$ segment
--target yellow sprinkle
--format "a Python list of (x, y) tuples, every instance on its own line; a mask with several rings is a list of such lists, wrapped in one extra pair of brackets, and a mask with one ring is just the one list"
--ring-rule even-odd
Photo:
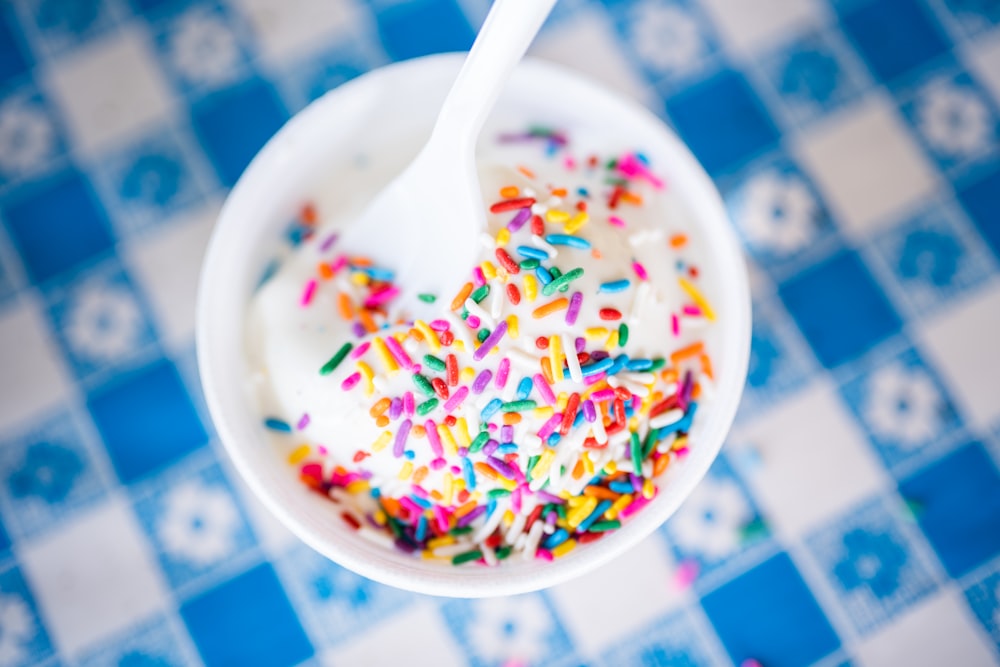
[(601, 327), (591, 327), (584, 330), (584, 337), (588, 340), (598, 340), (607, 336), (609, 332), (607, 328)]
[(708, 302), (696, 287), (683, 277), (679, 277), (678, 281), (681, 287), (691, 298), (701, 310), (705, 317), (711, 321), (715, 321), (715, 314)]
[(620, 512), (633, 501), (633, 496), (629, 493), (618, 498), (606, 512), (605, 511), (604, 517), (609, 520), (613, 520), (616, 519)]
[(446, 472), (444, 476), (443, 488), (444, 505), (453, 505), (454, 483), (454, 477), (450, 472)]
[(535, 408), (532, 412), (533, 416), (537, 419), (546, 420), (554, 414), (554, 410), (552, 406), (542, 406)]
[(456, 457), (458, 447), (454, 437), (449, 428), (444, 424), (438, 424), (438, 431), (446, 455), (452, 457)]
[(513, 339), (517, 339), (519, 336), (519, 324), (518, 317), (512, 314), (507, 317), (508, 331), (508, 335)]
[(464, 341), (460, 340), (461, 339), (456, 339), (451, 345), (459, 352), (465, 352), (466, 347)]
[(311, 450), (310, 445), (303, 444), (290, 453), (288, 457), (288, 463), (293, 465), (302, 462), (309, 454)]
[(616, 462), (612, 460), (607, 463), (604, 468), (604, 473), (608, 475), (612, 475), (617, 472), (617, 467)]
[(569, 526), (575, 529), (593, 512), (599, 502), (597, 498), (592, 496), (584, 496), (584, 500), (575, 508), (567, 514), (567, 522)]
[(545, 217), (546, 221), (552, 223), (559, 223), (564, 222), (570, 219), (570, 214), (565, 211), (557, 209), (550, 209), (546, 212)]
[(505, 526), (509, 526), (514, 520), (515, 516), (512, 510), (507, 509), (503, 515), (502, 520)]
[(372, 342), (372, 346), (375, 350), (387, 372), (388, 375), (394, 375), (398, 372), (399, 368), (398, 364), (393, 357), (384, 341), (381, 337), (375, 337)]
[(437, 548), (454, 544), (456, 541), (455, 537), (451, 535), (445, 535), (428, 540), (427, 547), (432, 550)]
[(510, 239), (510, 232), (507, 228), (503, 228), (496, 234), (496, 242), (498, 246), (502, 246), (507, 244)]
[(393, 436), (391, 431), (386, 430), (377, 438), (370, 448), (374, 452), (379, 452), (385, 448), (389, 443)]
[(643, 484), (642, 489), (642, 494), (644, 498), (648, 500), (653, 498), (655, 489), (652, 479), (646, 479)]
[(484, 276), (487, 280), (491, 280), (497, 276), (497, 269), (492, 263), (488, 261), (484, 261), (480, 266), (481, 269)]
[(533, 479), (539, 479), (545, 476), (548, 472), (555, 457), (555, 451), (552, 449), (545, 449), (542, 453), (531, 473)]
[(568, 394), (565, 392), (561, 392), (557, 395), (556, 410), (560, 411), (560, 412), (564, 410), (567, 404), (568, 400)]
[(380, 509), (375, 512), (373, 516), (374, 521), (379, 525), (382, 526), (386, 525), (388, 519), (386, 513)]
[(581, 458), (583, 462), (584, 466), (584, 470), (588, 477), (593, 477), (595, 473), (594, 465), (589, 455), (589, 452), (584, 452)]
[(575, 539), (569, 539), (551, 550), (552, 555), (558, 558), (570, 552), (576, 547), (577, 543)]
[(580, 211), (569, 220), (564, 226), (565, 233), (570, 234), (574, 234), (588, 222), (589, 216), (586, 211)]
[(498, 476), (497, 480), (494, 483), (503, 488), (507, 490), (512, 491), (517, 487), (517, 482), (513, 480), (508, 479), (501, 476)]
[(366, 286), (369, 282), (369, 278), (366, 274), (359, 272), (355, 272), (350, 277), (350, 281), (355, 284), (361, 286)]
[(534, 275), (526, 274), (523, 279), (523, 288), (524, 294), (528, 302), (534, 302), (538, 293), (538, 285), (537, 280)]
[(374, 385), (373, 383), (374, 373), (370, 366), (365, 361), (357, 361), (357, 368), (365, 380), (365, 392), (366, 396), (371, 396), (374, 392)]
[(468, 428), (466, 417), (459, 417), (456, 421), (457, 438), (458, 442), (461, 447), (469, 447), (471, 444), (471, 437)]
[(469, 367), (465, 367), (460, 372), (460, 377), (461, 381), (465, 382), (469, 382), (475, 377), (476, 373), (475, 369)]
[(440, 351), (441, 345), (436, 333), (431, 329), (427, 323), (422, 320), (415, 320), (414, 325), (428, 343), (433, 351)]
[(345, 488), (347, 492), (353, 495), (364, 493), (371, 489), (367, 480), (355, 480), (346, 486)]
[(401, 480), (407, 480), (412, 474), (414, 467), (412, 461), (405, 461), (402, 466), (397, 476)]
[(550, 338), (550, 342), (549, 346), (551, 363), (551, 369), (554, 381), (558, 382), (563, 379), (563, 357), (561, 349), (561, 339), (559, 335), (553, 334)]
[(609, 336), (605, 344), (605, 351), (612, 352), (617, 347), (618, 343), (619, 335), (618, 330), (613, 330)]

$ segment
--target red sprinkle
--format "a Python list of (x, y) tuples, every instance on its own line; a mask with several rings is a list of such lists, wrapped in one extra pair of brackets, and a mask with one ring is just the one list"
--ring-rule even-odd
[(570, 428), (573, 424), (580, 404), (580, 395), (575, 392), (568, 399), (563, 418), (559, 430), (560, 434), (564, 436), (568, 434)]
[(631, 400), (632, 396), (631, 392), (627, 388), (623, 387), (617, 387), (614, 391), (616, 398), (625, 401)]
[(537, 348), (543, 350), (548, 349), (549, 345), (549, 338), (542, 336), (535, 339), (535, 344)]
[(531, 220), (531, 231), (533, 235), (540, 236), (544, 235), (544, 222), (540, 215), (534, 215)]
[(599, 312), (600, 319), (605, 320), (620, 320), (623, 316), (619, 310), (612, 308), (602, 308)]
[(530, 207), (537, 202), (534, 198), (526, 197), (528, 198), (520, 198), (501, 201), (493, 204), (490, 208), (490, 213), (500, 213), (508, 211)]
[(508, 283), (506, 290), (507, 296), (512, 305), (518, 305), (521, 299), (520, 293), (517, 287), (514, 283)]
[(459, 377), (459, 372), (457, 360), (454, 354), (448, 354), (445, 360), (446, 366), (446, 379), (449, 386), (454, 387), (458, 385)]
[(443, 346), (447, 347), (451, 345), (454, 341), (454, 334), (449, 330), (437, 333), (440, 342)]
[(341, 518), (354, 530), (359, 530), (361, 526), (360, 522), (356, 518), (350, 514), (346, 512), (341, 512)]
[(445, 400), (449, 397), (449, 392), (448, 387), (444, 380), (440, 378), (432, 378), (431, 384), (435, 392), (440, 399)]
[(520, 269), (519, 265), (510, 256), (505, 249), (496, 247), (495, 254), (498, 261), (511, 275), (519, 273)]
[(603, 537), (608, 533), (604, 532), (585, 532), (587, 533), (578, 534), (575, 536), (577, 543), (584, 544), (596, 541)]
[(449, 428), (454, 427), (457, 422), (456, 417), (452, 415), (448, 415), (444, 421)]
[(361, 450), (359, 450), (353, 455), (353, 461), (358, 464), (371, 454)]

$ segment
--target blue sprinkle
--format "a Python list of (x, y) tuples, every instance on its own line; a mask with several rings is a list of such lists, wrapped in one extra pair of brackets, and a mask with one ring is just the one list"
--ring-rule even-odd
[(485, 406), (481, 412), (480, 419), (481, 422), (486, 422), (502, 407), (503, 401), (499, 398), (494, 398)]
[(427, 519), (425, 515), (421, 515), (418, 522), (414, 537), (417, 542), (422, 542), (426, 536), (427, 526)]
[(605, 499), (600, 502), (590, 515), (581, 522), (577, 528), (577, 532), (583, 532), (589, 529), (591, 525), (611, 507), (612, 503), (610, 500)]
[(565, 529), (559, 528), (544, 540), (541, 546), (546, 549), (551, 549), (556, 547), (565, 542), (569, 539), (569, 534)]
[(409, 497), (413, 502), (424, 509), (429, 509), (433, 506), (431, 502), (412, 493)]
[(533, 388), (533, 381), (531, 377), (524, 377), (518, 385), (516, 395), (516, 400), (524, 400), (528, 398)]
[(558, 245), (568, 246), (580, 249), (591, 249), (591, 243), (585, 239), (577, 236), (563, 234), (550, 234), (545, 237), (546, 242), (554, 246), (560, 246)]
[(633, 485), (628, 481), (622, 481), (618, 480), (610, 483), (608, 486), (611, 491), (621, 494), (631, 494), (634, 490)]
[(630, 358), (624, 354), (620, 354), (615, 358), (613, 363), (610, 367), (607, 372), (608, 375), (614, 375), (620, 372), (625, 368), (626, 368)]
[(542, 249), (522, 245), (517, 247), (516, 252), (520, 255), (526, 258), (532, 258), (540, 260), (545, 260), (549, 259), (549, 253)]
[(590, 196), (589, 192), (586, 188), (580, 187), (577, 190), (577, 194), (582, 197), (587, 198), (591, 197)]
[(652, 368), (653, 363), (651, 359), (630, 359), (626, 365), (627, 369), (631, 371), (641, 372), (646, 371)]
[(499, 454), (505, 454), (517, 452), (519, 448), (516, 443), (511, 442), (499, 445), (495, 450), (494, 455)]
[(405, 458), (409, 460), (413, 460), (415, 457), (415, 452), (412, 450), (406, 450), (404, 453)]
[(462, 458), (463, 475), (466, 484), (466, 488), (470, 491), (476, 490), (476, 479), (472, 462), (467, 458)]
[(264, 426), (269, 429), (274, 431), (286, 433), (290, 433), (292, 430), (291, 426), (286, 421), (271, 417), (264, 420)]
[(394, 272), (374, 267), (364, 267), (359, 270), (376, 280), (391, 281), (394, 279)]
[(582, 373), (585, 377), (597, 374), (610, 368), (615, 363), (609, 358), (605, 358), (582, 367), (581, 369)]
[(486, 517), (488, 517), (493, 514), (497, 507), (497, 503), (495, 498), (490, 498), (487, 503)]
[(547, 446), (554, 447), (561, 439), (561, 434), (557, 433), (552, 433), (547, 440)]
[(601, 284), (598, 289), (598, 293), (615, 293), (623, 291), (629, 287), (631, 283), (627, 278), (614, 281), (606, 282)]
[(538, 266), (535, 270), (536, 275), (543, 286), (553, 281), (553, 279), (550, 272), (542, 266)]
[(574, 422), (572, 426), (574, 428), (578, 427), (581, 425), (585, 418), (583, 410), (582, 409), (577, 412), (575, 417)]

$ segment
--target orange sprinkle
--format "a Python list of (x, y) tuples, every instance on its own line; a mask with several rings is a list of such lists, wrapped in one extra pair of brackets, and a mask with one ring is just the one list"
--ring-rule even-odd
[(454, 516), (458, 518), (464, 516), (470, 512), (476, 507), (478, 503), (474, 500), (470, 500), (455, 509)]
[(668, 466), (670, 458), (668, 454), (662, 454), (655, 460), (653, 468), (653, 475), (654, 477), (658, 476), (664, 472)]
[(369, 411), (370, 416), (374, 418), (382, 415), (391, 405), (391, 401), (388, 397), (384, 397), (374, 404), (373, 404)]
[(516, 186), (505, 186), (500, 189), (499, 193), (501, 197), (506, 198), (515, 198), (519, 196), (520, 192), (519, 188)]
[(419, 330), (415, 328), (410, 328), (409, 335), (419, 342), (423, 341), (424, 337), (423, 333)]
[(535, 173), (527, 167), (523, 166), (518, 166), (517, 169), (520, 173), (530, 179), (535, 179), (536, 177)]
[(443, 497), (439, 490), (432, 490), (430, 494), (432, 498), (439, 502), (443, 501)]
[(413, 483), (420, 484), (425, 478), (429, 472), (429, 470), (426, 466), (422, 466), (413, 473), (412, 478)]
[(670, 361), (673, 366), (677, 366), (679, 362), (692, 357), (700, 355), (703, 351), (704, 347), (703, 342), (699, 341), (673, 352), (670, 356)]
[(477, 473), (491, 480), (497, 480), (499, 476), (497, 472), (489, 465), (483, 462), (476, 462), (473, 467)]
[(687, 244), (688, 240), (687, 236), (684, 234), (675, 234), (670, 237), (669, 243), (671, 247), (677, 249), (682, 247)]
[(353, 319), (354, 315), (353, 305), (349, 295), (344, 292), (339, 292), (337, 304), (339, 313), (342, 319), (349, 321)]
[(387, 514), (396, 517), (398, 517), (400, 513), (401, 507), (397, 499), (395, 499), (384, 495), (379, 498)]
[(643, 204), (643, 200), (642, 196), (636, 193), (626, 191), (622, 193), (620, 199), (621, 201), (635, 205), (641, 206)]
[(506, 425), (515, 425), (521, 422), (522, 418), (519, 413), (505, 413), (503, 416), (503, 423)]
[(702, 368), (702, 372), (710, 379), (714, 379), (712, 363), (710, 357), (706, 354), (701, 354), (700, 359), (701, 364)]
[(665, 368), (661, 373), (661, 377), (665, 383), (670, 384), (674, 384), (678, 381), (679, 377), (676, 368)]
[(387, 427), (390, 421), (388, 417), (384, 415), (380, 415), (376, 420), (376, 425), (381, 428)]
[(567, 188), (556, 188), (551, 190), (551, 195), (558, 197), (566, 197), (568, 193)]
[(367, 257), (362, 256), (350, 257), (350, 263), (358, 267), (371, 267), (374, 261)]
[(595, 497), (599, 499), (615, 500), (621, 495), (603, 487), (591, 485), (589, 485), (584, 488), (583, 494), (589, 496)]
[(554, 384), (554, 380), (552, 374), (551, 366), (551, 362), (549, 356), (544, 356), (546, 357), (541, 358), (541, 368), (543, 376), (550, 385)]
[(311, 204), (305, 204), (300, 211), (300, 218), (302, 222), (308, 225), (312, 225), (317, 222), (318, 216), (315, 207)]
[(412, 427), (411, 431), (411, 435), (418, 439), (426, 437), (426, 430), (424, 426), (419, 424), (417, 424)]
[(692, 399), (697, 400), (701, 397), (701, 385), (696, 382), (693, 386), (691, 395)]
[(469, 297), (473, 289), (473, 284), (470, 282), (466, 282), (451, 303), (450, 307), (452, 311), (458, 311)]
[(569, 300), (565, 296), (542, 305), (535, 309), (532, 313), (533, 318), (539, 319), (556, 312), (567, 309), (569, 305)]
[(324, 262), (320, 262), (317, 267), (317, 271), (320, 276), (324, 280), (328, 280), (332, 278), (334, 274), (333, 270), (330, 264)]
[(585, 469), (582, 459), (578, 459), (573, 469), (572, 474), (573, 479), (579, 479), (584, 475)]
[(373, 319), (369, 311), (363, 309), (359, 311), (358, 316), (366, 331), (370, 333), (374, 333), (378, 331), (378, 328)]

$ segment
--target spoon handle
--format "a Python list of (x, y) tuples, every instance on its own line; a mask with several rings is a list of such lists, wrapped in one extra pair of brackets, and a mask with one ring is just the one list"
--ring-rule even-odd
[(495, 0), (463, 65), (443, 104), (431, 138), (446, 138), (471, 152), (484, 122), (497, 100), (511, 72), (523, 56), (555, 4), (556, 0)]

